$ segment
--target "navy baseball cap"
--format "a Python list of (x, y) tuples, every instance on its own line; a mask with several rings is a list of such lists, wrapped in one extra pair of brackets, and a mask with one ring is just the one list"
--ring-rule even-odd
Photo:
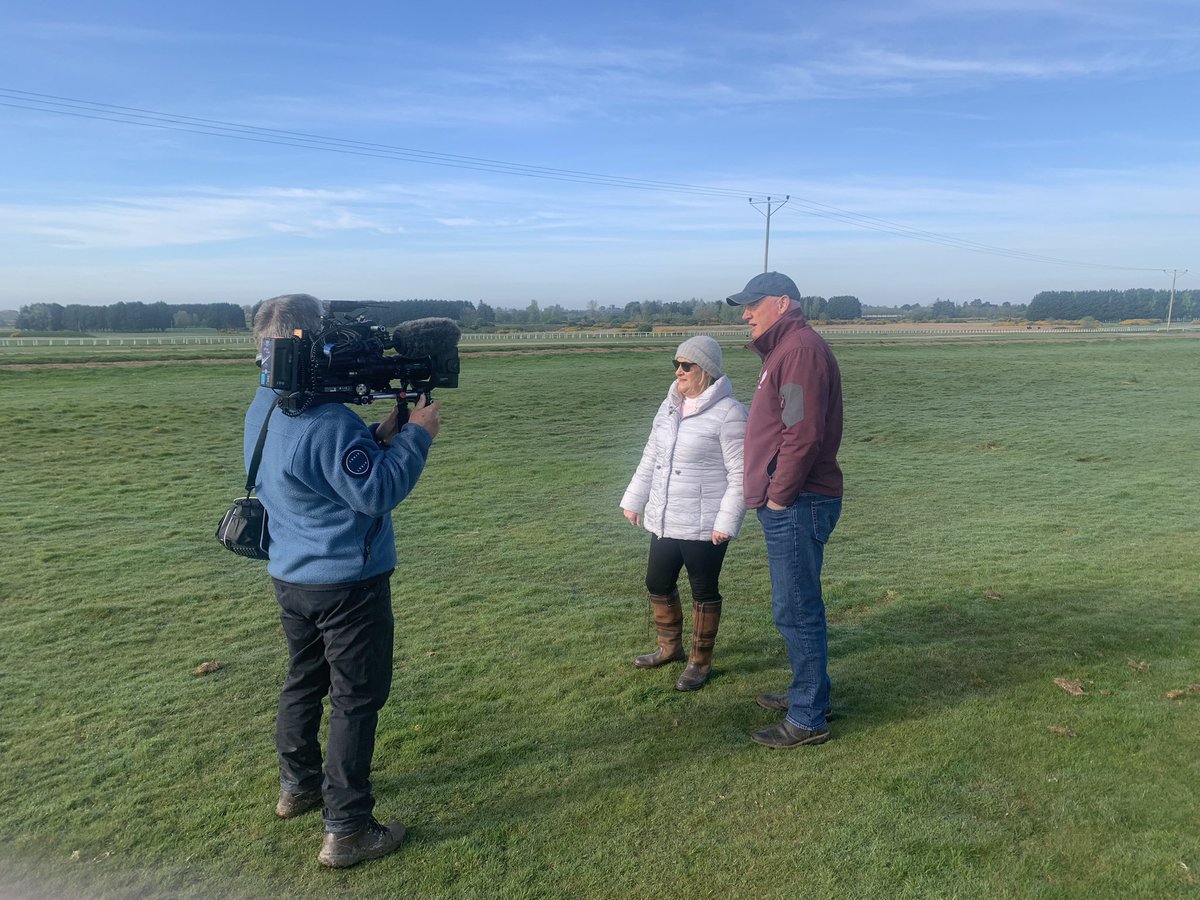
[(777, 272), (766, 272), (756, 276), (749, 281), (743, 291), (726, 298), (726, 302), (732, 306), (741, 306), (751, 304), (767, 296), (787, 296), (795, 300), (801, 300), (799, 292), (793, 280), (789, 277)]

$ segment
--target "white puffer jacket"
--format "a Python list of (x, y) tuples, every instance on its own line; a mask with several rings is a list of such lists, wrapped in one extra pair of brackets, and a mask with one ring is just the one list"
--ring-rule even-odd
[(644, 527), (659, 537), (689, 540), (711, 540), (713, 530), (737, 537), (746, 511), (742, 488), (743, 468), (743, 444), (748, 408), (733, 398), (730, 380), (724, 374), (697, 398), (698, 410), (685, 418), (681, 417), (682, 397), (674, 381), (655, 418), (642, 458), (620, 504), (622, 509), (641, 514)]

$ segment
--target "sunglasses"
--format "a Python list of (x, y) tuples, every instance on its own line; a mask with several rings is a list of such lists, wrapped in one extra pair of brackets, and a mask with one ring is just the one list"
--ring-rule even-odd
[(691, 362), (676, 359), (672, 359), (673, 369), (681, 369), (686, 373), (691, 372), (694, 367), (698, 365), (698, 364)]

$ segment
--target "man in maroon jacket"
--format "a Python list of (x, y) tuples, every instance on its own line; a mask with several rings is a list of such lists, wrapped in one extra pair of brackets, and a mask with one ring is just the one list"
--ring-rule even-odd
[(808, 324), (801, 310), (799, 292), (790, 277), (772, 271), (753, 277), (744, 290), (727, 298), (730, 305), (743, 307), (742, 318), (750, 325), (751, 341), (747, 346), (762, 358), (763, 365), (749, 415), (744, 444), (744, 493), (748, 507), (756, 510), (766, 542), (775, 622), (786, 647), (793, 675), (787, 694), (761, 694), (755, 701), (764, 708), (787, 712), (782, 722), (751, 734), (752, 741), (773, 748), (789, 748), (828, 741), (831, 686), (828, 674), (827, 628), (820, 580), (824, 548), (841, 514), (843, 478), (836, 459), (842, 433), (842, 393), (839, 366), (827, 343)]

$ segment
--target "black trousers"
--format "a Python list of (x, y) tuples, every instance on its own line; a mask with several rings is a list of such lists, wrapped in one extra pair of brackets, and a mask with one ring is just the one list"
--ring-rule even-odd
[[(367, 826), (374, 807), (370, 774), (378, 715), (389, 695), (391, 685), (394, 625), (388, 573), (365, 582), (342, 585), (296, 585), (276, 580), (274, 584), (290, 656), (288, 672), (280, 694), (275, 738), (279, 761), (281, 789), (294, 793), (322, 788), (325, 830), (344, 835)], [(326, 694), (330, 700), (328, 743), (323, 761), (318, 736)]]
[(651, 542), (647, 567), (646, 586), (650, 594), (669, 595), (676, 587), (681, 569), (686, 568), (694, 602), (709, 602), (721, 599), (719, 591), (719, 577), (729, 542), (714, 545), (709, 541), (660, 538), (651, 533)]

